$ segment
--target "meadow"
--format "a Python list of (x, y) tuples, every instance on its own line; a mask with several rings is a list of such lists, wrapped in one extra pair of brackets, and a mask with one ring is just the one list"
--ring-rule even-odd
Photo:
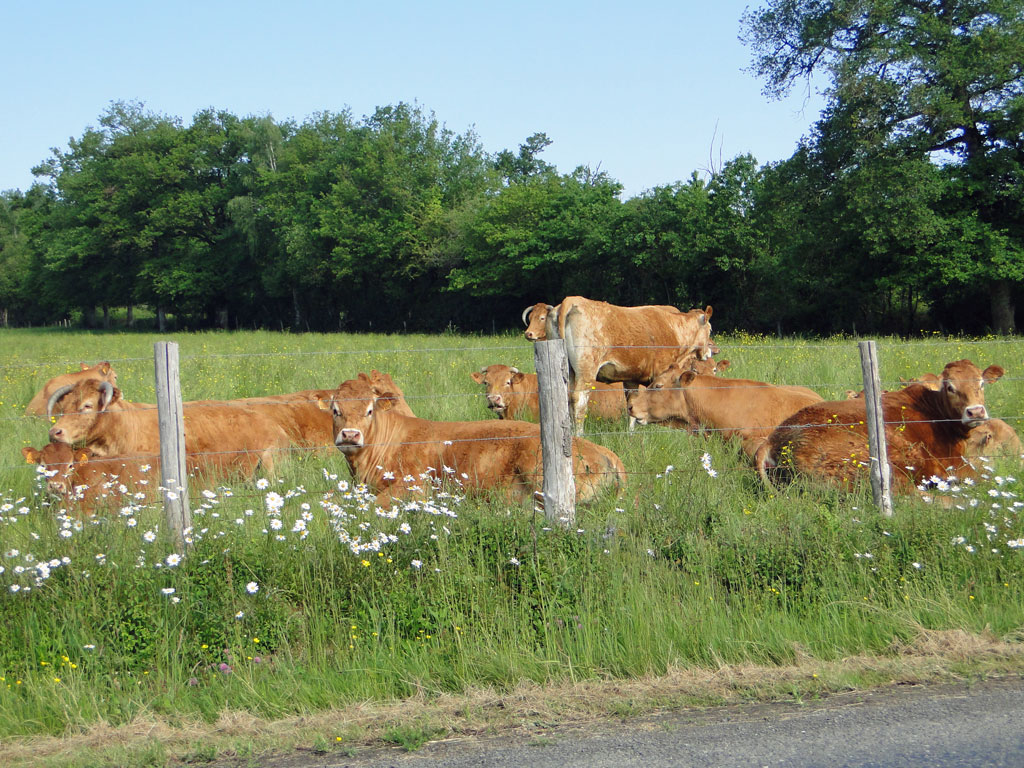
[[(229, 398), (329, 387), (373, 368), (392, 374), (417, 414), (434, 420), (490, 418), (471, 371), (499, 361), (533, 371), (533, 347), (520, 336), (284, 334), (265, 332), (141, 334), (5, 330), (0, 334), (0, 741), (40, 760), (39, 741), (141, 722), (213, 723), (233, 711), (268, 721), (412, 699), (420, 702), (475, 690), (510, 692), (527, 682), (547, 686), (644, 679), (683, 670), (800, 669), (787, 685), (802, 695), (860, 683), (837, 671), (852, 657), (899, 658), (924, 640), (950, 633), (992, 639), (1000, 653), (957, 657), (960, 674), (1024, 669), (1024, 497), (1019, 456), (985, 462), (974, 481), (945, 481), (926, 498), (897, 497), (892, 519), (878, 515), (866, 484), (849, 493), (802, 482), (765, 490), (734, 444), (652, 425), (628, 433), (625, 422), (587, 421), (587, 436), (619, 453), (630, 476), (624, 492), (579, 509), (574, 529), (553, 528), (537, 510), (495, 499), (446, 495), (382, 511), (352, 482), (340, 453), (292, 454), (269, 475), (191, 487), (194, 525), (187, 552), (176, 549), (165, 530), (162, 509), (127, 496), (90, 518), (60, 507), (19, 449), (46, 442), (46, 421), (22, 415), (28, 401), (47, 379), (85, 362), (111, 361), (126, 399), (154, 402), (153, 341), (179, 342), (184, 399)], [(718, 335), (715, 340), (732, 366), (727, 375), (811, 387), (831, 400), (861, 386), (856, 339), (810, 340)], [(1024, 409), (1024, 346), (1020, 339), (878, 339), (883, 388), (965, 357), (982, 367), (997, 362), (1008, 373), (986, 390), (989, 411), (1020, 430)], [(445, 730), (413, 723), (381, 722), (370, 735), (340, 726), (313, 737), (320, 749), (371, 737), (414, 745)], [(182, 756), (152, 744), (124, 762), (142, 765)], [(53, 765), (77, 764), (55, 752)]]

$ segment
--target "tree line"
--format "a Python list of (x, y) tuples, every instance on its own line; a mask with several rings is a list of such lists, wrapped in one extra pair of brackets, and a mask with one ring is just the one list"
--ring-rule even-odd
[(608, 173), (581, 166), (566, 174), (542, 159), (549, 137), (538, 131), (515, 149), (488, 153), (474, 132), (454, 133), (423, 107), (399, 102), (357, 119), (348, 111), (319, 113), (301, 122), (208, 109), (185, 121), (149, 111), (141, 103), (113, 102), (97, 122), (33, 170), (39, 180), (26, 191), (0, 192), (0, 323), (47, 324), (72, 315), (95, 327), (109, 308), (146, 306), (183, 327), (262, 327), (300, 330), (463, 331), (512, 327), (526, 305), (577, 294), (621, 304), (715, 305), (716, 328), (769, 332), (1015, 331), (1015, 307), (1024, 293), (1024, 0), (770, 0), (741, 21), (767, 96), (778, 96), (814, 74), (827, 77), (827, 107), (789, 159), (761, 165), (749, 154), (624, 200), (621, 185)]

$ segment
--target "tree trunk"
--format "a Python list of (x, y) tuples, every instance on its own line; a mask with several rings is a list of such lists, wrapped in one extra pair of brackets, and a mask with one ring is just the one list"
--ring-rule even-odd
[(1012, 300), (1011, 289), (1011, 283), (1007, 280), (997, 280), (993, 285), (991, 291), (991, 301), (992, 321), (995, 332), (1005, 335), (1015, 334), (1015, 308)]
[(105, 304), (103, 306), (103, 330), (110, 330), (110, 319), (109, 306)]
[(229, 311), (226, 309), (218, 309), (217, 312), (217, 323), (220, 328), (224, 329), (228, 329), (229, 321)]
[(134, 308), (133, 304), (129, 303), (127, 307), (126, 318), (126, 326), (129, 328), (133, 328), (135, 323)]
[(294, 317), (293, 328), (296, 332), (300, 331), (302, 321), (299, 294), (297, 287), (293, 286), (292, 293), (294, 313)]
[(166, 314), (165, 310), (162, 306), (158, 306), (157, 311), (158, 329), (160, 333), (164, 333), (166, 330)]
[(95, 307), (88, 307), (83, 310), (83, 319), (86, 328), (94, 328), (96, 324), (96, 318)]
[(5, 306), (0, 312), (0, 326), (4, 327), (8, 327), (9, 319), (8, 310)]

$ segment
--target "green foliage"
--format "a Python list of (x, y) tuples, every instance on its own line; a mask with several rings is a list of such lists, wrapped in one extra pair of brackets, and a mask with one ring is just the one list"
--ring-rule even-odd
[[(774, 0), (744, 14), (744, 34), (754, 53), (754, 70), (765, 79), (765, 92), (776, 97), (811, 75), (827, 75), (829, 104), (808, 147), (830, 175), (827, 186), (838, 198), (827, 205), (833, 220), (851, 225), (851, 232), (861, 232), (861, 214), (869, 212), (868, 241), (857, 250), (876, 262), (878, 253), (903, 264), (883, 281), (888, 290), (910, 277), (910, 293), (939, 301), (951, 286), (985, 294), (991, 304), (991, 324), (1002, 332), (1012, 332), (1015, 323), (1012, 289), (1024, 273), (1019, 183), (1024, 122), (1021, 100), (1024, 89), (1024, 7), (1019, 0), (973, 0), (910, 2), (836, 0), (830, 3)], [(915, 186), (884, 177), (890, 164), (911, 170), (914, 182), (940, 171), (932, 163), (944, 164), (947, 177), (939, 205), (933, 181), (921, 195)], [(854, 179), (865, 204), (874, 199), (880, 169), (883, 189), (898, 192), (889, 198), (896, 206), (869, 207), (844, 201), (834, 187)], [(868, 287), (863, 280), (853, 280), (862, 290)], [(848, 251), (841, 261), (855, 263)]]

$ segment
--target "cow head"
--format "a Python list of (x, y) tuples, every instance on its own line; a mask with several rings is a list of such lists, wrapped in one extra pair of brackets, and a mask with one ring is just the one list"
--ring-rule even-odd
[(674, 419), (688, 420), (688, 410), (682, 388), (689, 385), (698, 374), (691, 370), (685, 369), (677, 363), (673, 363), (667, 369), (656, 375), (649, 387), (640, 386), (639, 390), (628, 401), (628, 414), (642, 424), (662, 422)]
[(512, 403), (513, 395), (522, 393), (523, 389), (522, 385), (525, 375), (516, 368), (497, 364), (484, 367), (479, 371), (474, 372), (470, 375), (476, 383), (485, 385), (488, 408), (497, 414), (500, 418), (505, 416)]
[(557, 309), (551, 305), (540, 302), (525, 309), (522, 318), (526, 329), (524, 333), (526, 339), (533, 341), (541, 341), (555, 338), (557, 334), (553, 336), (548, 334), (549, 317), (557, 317)]
[(336, 446), (343, 454), (353, 454), (365, 447), (367, 436), (373, 425), (376, 414), (393, 408), (399, 401), (397, 394), (385, 390), (380, 386), (381, 378), (375, 386), (375, 381), (364, 373), (360, 373), (358, 378), (342, 382), (331, 398), (330, 409), (332, 415)]
[(90, 366), (82, 362), (79, 371), (54, 378), (48, 382), (43, 391), (46, 396), (46, 410), (47, 416), (52, 418), (55, 413), (60, 414), (69, 409), (62, 400), (79, 381), (87, 380), (106, 381), (116, 387), (117, 374), (109, 362), (103, 362)]
[(964, 451), (965, 456), (1021, 456), (1024, 448), (1019, 437), (1011, 426), (1004, 421), (997, 419), (990, 419), (978, 426), (970, 429), (967, 436)]
[(71, 479), (76, 463), (87, 461), (89, 456), (88, 451), (81, 449), (75, 451), (66, 443), (52, 442), (39, 449), (28, 447), (22, 448), (22, 453), (27, 463), (39, 465), (46, 474), (48, 490), (52, 493), (64, 496), (69, 495), (73, 491)]
[(708, 360), (719, 351), (717, 347), (711, 340), (711, 325), (710, 320), (713, 310), (709, 304), (704, 310), (692, 309), (684, 314), (692, 319), (695, 329), (691, 345), (683, 350), (680, 357), (691, 356), (699, 360)]
[(942, 407), (948, 418), (959, 420), (965, 426), (969, 428), (978, 426), (989, 418), (985, 403), (984, 386), (997, 380), (1003, 376), (1005, 370), (997, 365), (991, 365), (982, 372), (969, 360), (964, 359), (947, 364), (942, 372), (938, 391), (941, 398)]
[(102, 413), (121, 400), (121, 392), (108, 381), (89, 379), (81, 381), (75, 385), (64, 395), (63, 405), (64, 413), (49, 431), (50, 441), (72, 444), (84, 441)]

